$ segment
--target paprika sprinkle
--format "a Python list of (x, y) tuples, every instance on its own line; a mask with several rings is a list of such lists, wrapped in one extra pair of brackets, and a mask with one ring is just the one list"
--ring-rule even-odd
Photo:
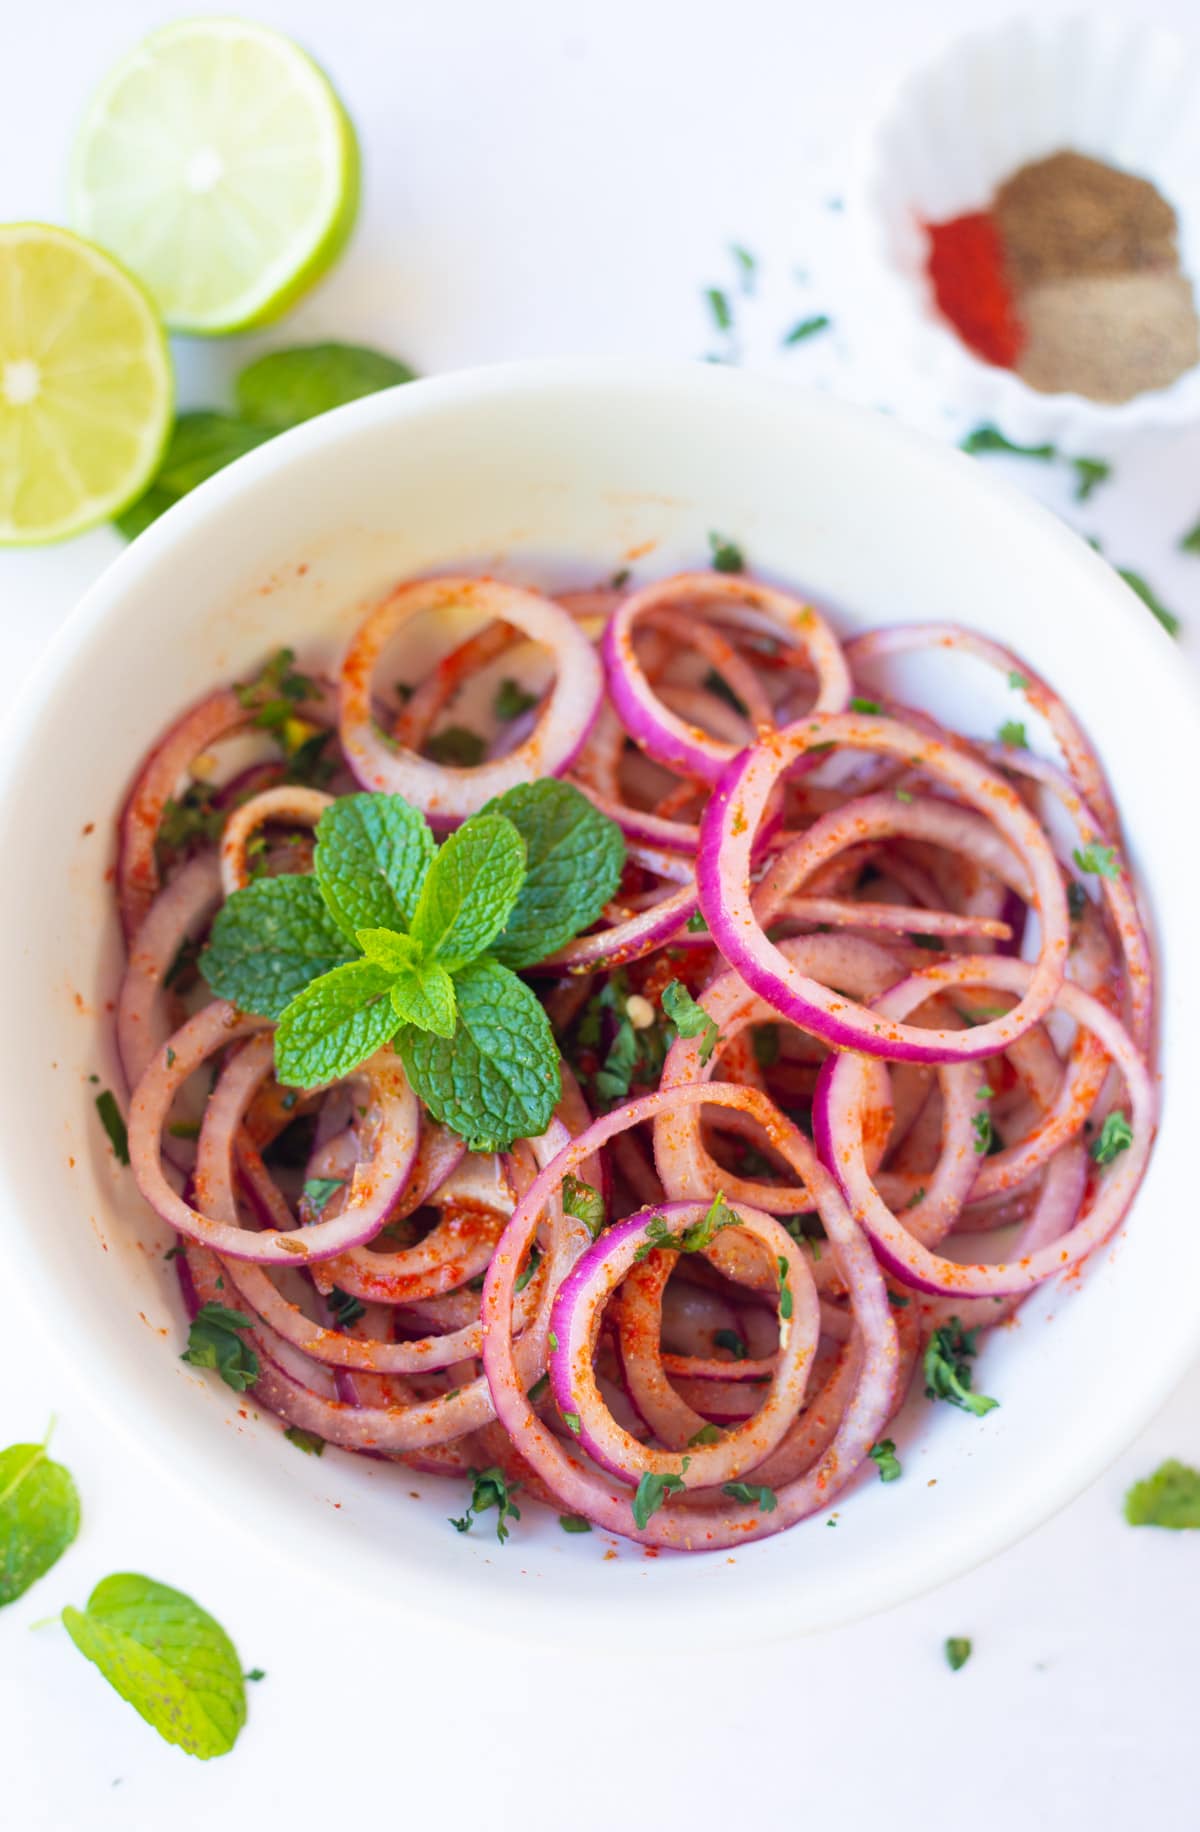
[(930, 244), (928, 270), (939, 310), (954, 326), (965, 343), (988, 363), (1013, 368), (1022, 352), (1023, 334), (1006, 278), (1004, 249), (992, 216), (977, 211), (940, 224), (926, 225)]

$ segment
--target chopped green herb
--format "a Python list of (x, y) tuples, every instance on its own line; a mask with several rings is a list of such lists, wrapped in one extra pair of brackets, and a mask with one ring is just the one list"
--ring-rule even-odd
[(972, 1643), (969, 1638), (953, 1637), (945, 1639), (944, 1650), (946, 1662), (952, 1671), (958, 1671), (967, 1663), (972, 1651)]
[(738, 269), (743, 294), (750, 295), (754, 294), (757, 272), (757, 261), (755, 256), (742, 245), (732, 243), (728, 246)]
[(695, 1001), (681, 982), (673, 980), (664, 988), (661, 998), (663, 1010), (675, 1025), (680, 1036), (686, 1038), (701, 1037), (699, 1059), (702, 1065), (708, 1062), (719, 1039), (719, 1029), (707, 1011)]
[(866, 715), (880, 715), (884, 712), (882, 705), (878, 702), (868, 698), (852, 697), (849, 703), (849, 710)]
[(990, 1114), (985, 1111), (974, 1115), (972, 1119), (972, 1128), (974, 1135), (973, 1148), (976, 1154), (987, 1155), (992, 1142), (993, 1132)]
[(739, 1332), (727, 1327), (715, 1331), (713, 1337), (714, 1345), (724, 1349), (731, 1353), (735, 1361), (747, 1360), (749, 1351), (746, 1342)]
[(1133, 1143), (1133, 1131), (1126, 1116), (1117, 1110), (1106, 1115), (1099, 1135), (1092, 1142), (1088, 1150), (1095, 1164), (1102, 1166), (1109, 1164)]
[(753, 1486), (741, 1481), (734, 1481), (722, 1485), (722, 1492), (733, 1500), (757, 1507), (764, 1513), (774, 1512), (777, 1506), (777, 1497), (774, 1490), (767, 1486)]
[(723, 289), (715, 287), (705, 289), (704, 296), (716, 329), (721, 332), (728, 332), (732, 329), (733, 317), (728, 297)]
[(533, 1405), (540, 1401), (549, 1389), (550, 1382), (548, 1373), (544, 1373), (529, 1390), (527, 1396), (529, 1403)]
[(1178, 617), (1165, 606), (1143, 576), (1129, 568), (1116, 568), (1118, 574), (1143, 602), (1170, 636), (1178, 636), (1181, 625)]
[(1078, 869), (1085, 873), (1094, 874), (1109, 880), (1119, 879), (1122, 869), (1115, 847), (1092, 843), (1083, 848), (1073, 850), (1073, 860)]
[(598, 1237), (605, 1223), (605, 1205), (601, 1193), (589, 1184), (567, 1172), (562, 1181), (562, 1203), (565, 1213), (585, 1224), (594, 1240)]
[(745, 569), (745, 562), (743, 552), (737, 544), (714, 532), (710, 532), (709, 537), (713, 570), (725, 574), (741, 574)]
[(1069, 880), (1067, 887), (1067, 900), (1070, 917), (1074, 920), (1080, 919), (1087, 908), (1089, 900), (1085, 891), (1075, 880)]
[(254, 713), (253, 724), (259, 728), (278, 731), (295, 715), (296, 707), (302, 702), (320, 697), (320, 685), (312, 679), (294, 669), (294, 651), (289, 648), (280, 648), (268, 661), (253, 681), (235, 686), (234, 692), (243, 709)]
[(178, 1242), (163, 1253), (164, 1261), (170, 1261), (178, 1257), (186, 1257), (186, 1249), (182, 1244)]
[[(677, 1493), (686, 1487), (682, 1473), (678, 1474), (645, 1471), (639, 1479), (632, 1506), (635, 1523), (640, 1530), (645, 1530), (649, 1520), (662, 1506), (668, 1494)], [(681, 1464), (681, 1472), (687, 1472), (691, 1459), (685, 1456)]]
[(336, 1178), (314, 1178), (306, 1181), (303, 1187), (303, 1195), (313, 1216), (319, 1216), (337, 1191), (345, 1187), (346, 1179)]
[(469, 1471), (473, 1485), (471, 1499), (463, 1517), (451, 1519), (451, 1523), (461, 1534), (469, 1531), (478, 1515), (494, 1507), (498, 1512), (496, 1535), (501, 1545), (509, 1538), (508, 1519), (521, 1519), (520, 1511), (511, 1499), (521, 1485), (510, 1484), (501, 1468), (494, 1466), (481, 1471), (473, 1469)]
[(869, 1452), (869, 1456), (877, 1465), (881, 1481), (888, 1483), (898, 1479), (902, 1472), (902, 1466), (895, 1453), (896, 1449), (894, 1441), (890, 1438), (885, 1438), (874, 1445)]
[(1179, 544), (1180, 550), (1190, 554), (1200, 554), (1200, 520), (1198, 520), (1188, 532), (1180, 539)]
[(541, 1254), (537, 1246), (532, 1245), (525, 1265), (514, 1283), (514, 1293), (519, 1293), (524, 1290), (531, 1280), (536, 1272), (541, 1260)]
[(706, 933), (708, 928), (707, 922), (701, 911), (697, 908), (688, 919), (686, 926), (688, 933)]
[(925, 1186), (919, 1186), (913, 1193), (906, 1206), (907, 1210), (917, 1207), (925, 1199), (927, 1192)]
[(292, 1426), (284, 1430), (284, 1438), (306, 1454), (319, 1456), (323, 1454), (326, 1442), (319, 1435), (300, 1427)]
[(255, 1683), (260, 1682), (266, 1678), (266, 1671), (257, 1667), (246, 1672), (243, 1676), (246, 1681)]
[(1028, 679), (1024, 675), (1017, 671), (1010, 671), (1007, 678), (1009, 687), (1018, 691), (1026, 689), (1029, 684)]
[(662, 1216), (656, 1213), (649, 1217), (644, 1228), (645, 1238), (634, 1254), (634, 1262), (640, 1262), (656, 1249), (661, 1248), (683, 1253), (704, 1252), (710, 1245), (716, 1234), (726, 1228), (739, 1225), (737, 1217), (729, 1208), (722, 1194), (718, 1194), (700, 1220), (683, 1229), (678, 1235), (674, 1234)]
[(778, 1062), (781, 1046), (778, 1028), (773, 1024), (755, 1025), (752, 1035), (752, 1048), (758, 1066), (765, 1069), (771, 1068)]
[(1041, 461), (1053, 461), (1057, 456), (1057, 448), (1051, 444), (1024, 446), (1016, 444), (1005, 437), (994, 425), (984, 424), (977, 427), (962, 440), (960, 449), (971, 455), (998, 453), (1025, 457)]
[(786, 1321), (792, 1318), (794, 1309), (793, 1295), (789, 1282), (789, 1262), (785, 1256), (779, 1255), (777, 1259), (779, 1282), (779, 1314), (781, 1319)]
[(963, 1331), (959, 1318), (953, 1316), (947, 1325), (934, 1331), (926, 1348), (923, 1363), (926, 1398), (945, 1400), (980, 1417), (999, 1405), (995, 1399), (973, 1392), (971, 1361), (977, 1354), (976, 1341), (978, 1330)]
[(910, 1297), (896, 1293), (889, 1289), (888, 1294), (888, 1301), (895, 1308), (908, 1308), (911, 1302)]
[(496, 693), (493, 704), (494, 715), (501, 723), (507, 723), (515, 719), (538, 704), (539, 696), (524, 689), (514, 679), (504, 678)]
[(245, 1391), (257, 1381), (260, 1370), (259, 1360), (253, 1348), (240, 1333), (251, 1327), (251, 1318), (244, 1313), (213, 1302), (206, 1302), (190, 1324), (187, 1348), (179, 1358), (198, 1367), (215, 1369), (226, 1384), (236, 1391)]
[(559, 1515), (559, 1524), (563, 1531), (570, 1534), (586, 1534), (592, 1531), (591, 1523), (582, 1516), (572, 1515)]
[(130, 1162), (126, 1124), (112, 1092), (106, 1089), (95, 1097), (95, 1106), (108, 1137), (118, 1163), (127, 1167)]
[(718, 1427), (710, 1423), (703, 1426), (688, 1440), (688, 1448), (713, 1446), (721, 1441), (722, 1433)]
[(1006, 746), (1024, 749), (1028, 748), (1028, 741), (1024, 722), (1010, 720), (1001, 725), (998, 732), (999, 741)]
[(1077, 475), (1074, 496), (1077, 502), (1087, 501), (1092, 495), (1097, 487), (1106, 481), (1111, 476), (1112, 466), (1104, 461), (1083, 457), (1078, 457), (1067, 460)]
[(326, 1302), (337, 1326), (344, 1330), (365, 1315), (366, 1305), (357, 1297), (334, 1285), (330, 1290)]
[(901, 787), (897, 787), (895, 791), (895, 796), (898, 801), (907, 804), (911, 804), (915, 800), (913, 793)]
[(476, 767), (484, 761), (487, 749), (483, 739), (478, 733), (460, 725), (451, 725), (425, 739), (424, 749), (430, 759), (440, 765), (463, 768)]
[(551, 1352), (556, 1352), (559, 1346), (558, 1338), (553, 1330), (548, 1332), (547, 1339), (548, 1347)]
[(581, 1429), (581, 1419), (579, 1414), (575, 1412), (566, 1412), (562, 1414), (564, 1425), (576, 1436), (580, 1435)]
[(727, 683), (721, 674), (714, 669), (710, 669), (702, 683), (704, 688), (729, 706), (743, 717), (748, 717), (748, 710), (745, 704)]
[(826, 314), (814, 314), (799, 321), (782, 337), (782, 346), (786, 348), (791, 347), (829, 328), (832, 322), (831, 318)]
[(195, 1121), (180, 1121), (170, 1123), (167, 1128), (168, 1135), (173, 1138), (181, 1140), (197, 1140), (201, 1131), (200, 1123)]
[(1164, 1462), (1153, 1475), (1134, 1484), (1127, 1493), (1124, 1508), (1126, 1521), (1133, 1526), (1151, 1525), (1174, 1530), (1200, 1529), (1200, 1471), (1172, 1458)]

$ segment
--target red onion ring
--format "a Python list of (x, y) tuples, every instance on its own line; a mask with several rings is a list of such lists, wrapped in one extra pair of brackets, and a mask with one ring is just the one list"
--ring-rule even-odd
[[(352, 640), (342, 666), (340, 732), (346, 759), (362, 787), (401, 794), (437, 825), (450, 826), (480, 810), (487, 801), (521, 783), (564, 772), (584, 742), (600, 703), (604, 679), (593, 647), (568, 614), (550, 600), (497, 582), (467, 578), (443, 577), (400, 586), (367, 618)], [(559, 673), (530, 739), (502, 757), (469, 770), (438, 765), (386, 740), (373, 723), (370, 679), (385, 648), (418, 613), (453, 608), (476, 610), (482, 617), (511, 624), (554, 653)]]

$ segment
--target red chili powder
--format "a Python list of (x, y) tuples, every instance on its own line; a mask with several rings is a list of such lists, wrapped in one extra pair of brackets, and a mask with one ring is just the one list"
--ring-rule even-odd
[(1002, 243), (991, 215), (977, 211), (940, 224), (926, 224), (930, 247), (927, 265), (939, 310), (956, 328), (964, 342), (987, 362), (1009, 368), (1014, 367), (1024, 344), (1024, 335), (1006, 279)]

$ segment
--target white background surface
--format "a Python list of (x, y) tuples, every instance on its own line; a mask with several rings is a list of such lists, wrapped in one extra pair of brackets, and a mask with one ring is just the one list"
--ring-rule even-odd
[[(1200, 1626), (1200, 1546), (1193, 1537), (1127, 1529), (1119, 1509), (1126, 1485), (1170, 1454), (1200, 1461), (1200, 1368), (1117, 1466), (1055, 1522), (981, 1571), (927, 1598), (847, 1630), (705, 1662), (640, 1642), (619, 1662), (574, 1647), (553, 1655), (483, 1641), (465, 1624), (405, 1624), (275, 1570), (232, 1521), (188, 1506), (109, 1436), (10, 1289), (0, 1341), (0, 1443), (36, 1437), (56, 1411), (55, 1449), (79, 1481), (86, 1525), (61, 1565), (0, 1620), (0, 1716), (5, 1824), (20, 1832), (364, 1821), (585, 1831), (618, 1823), (713, 1830), (749, 1824), (924, 1827), (953, 1818), (981, 1832), (1017, 1825), (1102, 1828), (1194, 1821), (1194, 1650)], [(184, 401), (213, 405), (249, 349), (322, 335), (371, 341), (429, 371), (522, 355), (606, 349), (698, 357), (715, 348), (701, 289), (736, 282), (725, 245), (743, 242), (762, 260), (760, 296), (740, 305), (742, 355), (956, 433), (948, 405), (912, 398), (887, 364), (886, 342), (853, 348), (835, 321), (860, 283), (839, 198), (853, 141), (883, 83), (950, 32), (1008, 10), (976, 0), (739, 0), (439, 0), (439, 4), (263, 0), (254, 15), (296, 33), (330, 69), (363, 136), (367, 199), (357, 238), (337, 274), (273, 337), (186, 349), (179, 360)], [(266, 1669), (235, 1753), (203, 1766), (162, 1745), (74, 1651), (59, 1627), (28, 1627), (115, 1569), (145, 1570), (191, 1592), (223, 1620), (248, 1665)], [(170, 10), (132, 0), (0, 0), (6, 78), (0, 122), (0, 220), (61, 216), (66, 151), (81, 102), (107, 65)], [(1123, 452), (1112, 483), (1076, 512), (1063, 475), (1016, 463), (1011, 471), (1144, 574), (1191, 625), (1200, 565), (1172, 551), (1200, 511), (1200, 434)], [(118, 548), (106, 531), (52, 552), (0, 556), (0, 659), (11, 691), (57, 622)], [(781, 354), (781, 332), (818, 310), (835, 318), (833, 333)], [(1191, 0), (1141, 0), (1142, 16), (1184, 26)], [(974, 1638), (971, 1664), (950, 1675), (940, 1653), (947, 1634)]]

